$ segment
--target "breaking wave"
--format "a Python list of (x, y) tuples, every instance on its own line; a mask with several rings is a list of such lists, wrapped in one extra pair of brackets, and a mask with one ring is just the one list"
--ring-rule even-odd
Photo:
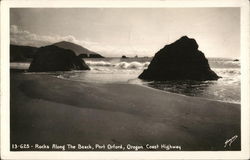
[(233, 77), (241, 75), (240, 74), (240, 68), (212, 68), (212, 70), (214, 70), (219, 76), (224, 77)]
[(90, 67), (92, 66), (109, 67), (113, 67), (121, 69), (143, 69), (147, 68), (150, 62), (140, 62), (136, 61), (130, 62), (125, 62), (125, 61), (114, 63), (106, 61), (86, 61), (86, 64), (90, 66)]
[(11, 62), (10, 64), (10, 68), (13, 69), (28, 69), (30, 65), (30, 63), (28, 62)]

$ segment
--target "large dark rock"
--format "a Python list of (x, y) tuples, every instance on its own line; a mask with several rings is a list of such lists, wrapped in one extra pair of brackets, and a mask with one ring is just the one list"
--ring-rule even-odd
[(140, 79), (149, 80), (206, 80), (216, 80), (220, 78), (215, 72), (211, 70), (207, 60), (202, 52), (198, 50), (198, 45), (195, 40), (187, 37), (188, 36), (184, 36), (171, 44), (167, 45), (156, 53), (149, 66), (143, 72), (139, 77)]
[(10, 62), (30, 61), (35, 55), (35, 51), (36, 52), (38, 48), (29, 46), (25, 46), (15, 45), (11, 44), (10, 47)]
[(90, 69), (86, 63), (80, 58), (76, 56), (74, 52), (70, 50), (61, 48), (53, 45), (49, 45), (51, 46), (47, 46), (39, 48), (29, 68), (30, 73), (31, 72), (39, 72), (56, 71), (60, 71), (79, 70), (88, 70)]

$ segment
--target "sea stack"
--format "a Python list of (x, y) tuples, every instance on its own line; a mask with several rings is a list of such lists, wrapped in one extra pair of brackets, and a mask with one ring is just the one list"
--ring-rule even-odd
[(157, 80), (161, 81), (168, 80), (196, 80), (200, 81), (209, 80), (216, 80), (220, 78), (215, 72), (211, 70), (207, 60), (202, 52), (198, 50), (198, 45), (195, 39), (190, 38), (186, 36), (184, 36), (171, 44), (167, 45), (156, 53), (147, 69), (146, 68), (139, 77), (140, 79), (149, 80)]
[(66, 49), (61, 48), (53, 45), (48, 46), (42, 47), (38, 49), (34, 58), (30, 66), (28, 71), (31, 72), (40, 72), (57, 71), (61, 71), (80, 70), (88, 70), (90, 69), (86, 63), (80, 57), (76, 56), (74, 52), (72, 50)]

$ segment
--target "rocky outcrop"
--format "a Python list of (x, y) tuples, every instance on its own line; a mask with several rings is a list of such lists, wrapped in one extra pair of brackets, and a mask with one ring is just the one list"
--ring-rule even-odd
[(216, 80), (220, 78), (214, 71), (212, 71), (207, 60), (202, 52), (198, 50), (198, 45), (195, 39), (188, 38), (187, 36), (183, 36), (172, 44), (167, 45), (156, 53), (147, 69), (146, 68), (139, 77), (140, 79), (149, 80), (160, 80), (158, 81), (165, 80)]
[(51, 46), (47, 46), (39, 48), (29, 68), (30, 73), (31, 72), (39, 72), (56, 71), (60, 71), (79, 70), (88, 70), (90, 69), (86, 63), (80, 58), (76, 56), (74, 52), (70, 50), (61, 48), (53, 45), (49, 45)]
[(10, 62), (16, 62), (31, 61), (31, 59), (35, 56), (35, 52), (36, 52), (38, 48), (29, 46), (25, 46), (15, 45), (11, 44), (10, 47)]
[(80, 58), (88, 58), (88, 55), (86, 54), (81, 54), (77, 56)]
[(101, 55), (96, 53), (97, 54), (89, 54), (89, 57), (87, 58), (105, 58)]
[(80, 54), (79, 57), (82, 58), (105, 58), (99, 54), (95, 53), (97, 54)]

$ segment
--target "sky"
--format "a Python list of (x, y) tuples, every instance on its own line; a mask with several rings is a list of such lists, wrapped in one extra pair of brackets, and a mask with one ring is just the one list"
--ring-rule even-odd
[(160, 49), (166, 45), (171, 43), (185, 35), (196, 40), (199, 45), (199, 49), (204, 53), (206, 57), (218, 57), (239, 58), (240, 54), (240, 8), (72, 8), (10, 8), (10, 44), (27, 45), (40, 47), (64, 40), (78, 44), (88, 49), (99, 53), (107, 57), (120, 57), (121, 55), (132, 56), (152, 56)]

